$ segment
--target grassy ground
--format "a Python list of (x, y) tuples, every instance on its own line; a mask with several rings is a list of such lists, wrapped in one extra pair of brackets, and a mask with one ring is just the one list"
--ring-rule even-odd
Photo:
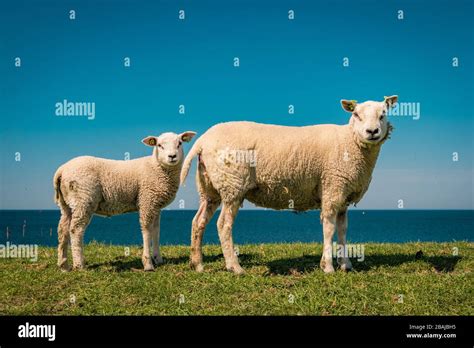
[[(85, 247), (87, 270), (62, 274), (55, 265), (56, 251), (52, 248), (40, 248), (38, 262), (32, 263), (23, 259), (0, 259), (0, 313), (14, 315), (24, 314), (79, 315), (337, 315), (474, 315), (473, 271), (474, 261), (474, 244), (465, 242), (446, 243), (365, 244), (365, 261), (352, 260), (355, 270), (349, 273), (324, 274), (318, 267), (322, 245), (311, 244), (240, 245), (240, 260), (247, 273), (242, 276), (236, 276), (223, 270), (224, 264), (220, 248), (213, 245), (204, 247), (205, 272), (200, 274), (190, 270), (188, 264), (189, 246), (166, 246), (161, 249), (166, 262), (153, 272), (142, 272), (139, 247), (130, 247), (130, 256), (124, 257), (124, 247), (90, 244)], [(423, 250), (423, 258), (415, 260), (415, 252)], [(459, 256), (453, 256), (453, 247), (458, 248)]]

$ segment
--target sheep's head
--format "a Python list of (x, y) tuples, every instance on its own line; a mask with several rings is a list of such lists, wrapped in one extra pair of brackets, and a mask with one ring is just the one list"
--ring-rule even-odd
[(193, 138), (196, 133), (191, 131), (189, 131), (179, 134), (168, 132), (169, 133), (164, 133), (157, 137), (155, 136), (148, 136), (141, 141), (146, 145), (154, 148), (153, 154), (158, 162), (166, 166), (175, 166), (182, 163), (183, 157), (184, 156), (182, 146), (182, 142), (189, 142)]
[(377, 144), (382, 142), (387, 139), (392, 128), (387, 119), (388, 110), (396, 104), (399, 96), (395, 96), (385, 97), (384, 102), (367, 101), (360, 104), (353, 100), (341, 100), (341, 103), (344, 110), (351, 113), (350, 124), (359, 140), (365, 144)]

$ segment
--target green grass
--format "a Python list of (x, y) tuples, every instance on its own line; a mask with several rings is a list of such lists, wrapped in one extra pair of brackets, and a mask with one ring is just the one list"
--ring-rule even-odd
[[(337, 271), (333, 274), (324, 274), (318, 267), (321, 253), (321, 244), (272, 244), (240, 246), (240, 260), (247, 273), (239, 277), (225, 271), (220, 247), (213, 245), (204, 247), (205, 273), (191, 271), (188, 264), (189, 246), (162, 246), (165, 263), (152, 272), (142, 272), (140, 247), (130, 247), (130, 256), (124, 257), (124, 247), (92, 243), (85, 246), (86, 270), (63, 273), (56, 267), (56, 250), (52, 248), (40, 248), (38, 262), (33, 263), (23, 259), (0, 259), (0, 313), (10, 315), (243, 315), (474, 315), (473, 275), (474, 255), (473, 242), (445, 243), (365, 244), (365, 262), (353, 261), (355, 271), (348, 273)], [(415, 252), (422, 249), (425, 256), (415, 261)], [(459, 256), (453, 256), (453, 247), (459, 248)], [(399, 303), (399, 295), (403, 295), (403, 303)]]

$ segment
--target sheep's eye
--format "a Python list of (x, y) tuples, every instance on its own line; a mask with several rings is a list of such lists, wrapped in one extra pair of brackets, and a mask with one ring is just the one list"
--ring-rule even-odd
[(383, 113), (380, 117), (380, 118), (378, 119), (383, 120), (385, 116), (385, 113)]
[(160, 144), (158, 144), (158, 147), (161, 149), (163, 149), (163, 146)]
[(181, 140), (178, 145), (179, 148), (182, 144)]
[(359, 117), (358, 113), (354, 112), (353, 115), (355, 117), (359, 120), (361, 120), (360, 115)]

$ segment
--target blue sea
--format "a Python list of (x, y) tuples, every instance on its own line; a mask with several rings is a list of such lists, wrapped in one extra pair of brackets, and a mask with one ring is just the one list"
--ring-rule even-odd
[[(368, 242), (451, 241), (473, 241), (474, 231), (474, 210), (351, 210), (349, 216), (348, 241), (355, 243)], [(306, 242), (322, 242), (322, 227), (319, 221), (319, 212), (315, 211), (297, 214), (289, 211), (257, 210), (240, 210), (234, 225), (234, 241), (239, 244), (259, 243)], [(57, 224), (61, 213), (56, 210), (0, 210), (0, 243), (35, 244), (50, 246), (57, 246)], [(85, 234), (85, 242), (95, 241), (120, 245), (141, 244), (142, 240), (137, 213), (132, 213), (108, 218), (94, 216)], [(161, 243), (166, 245), (189, 244), (191, 223), (195, 210), (164, 210), (161, 216)], [(219, 243), (216, 225), (219, 210), (208, 225), (204, 238), (205, 243)]]

